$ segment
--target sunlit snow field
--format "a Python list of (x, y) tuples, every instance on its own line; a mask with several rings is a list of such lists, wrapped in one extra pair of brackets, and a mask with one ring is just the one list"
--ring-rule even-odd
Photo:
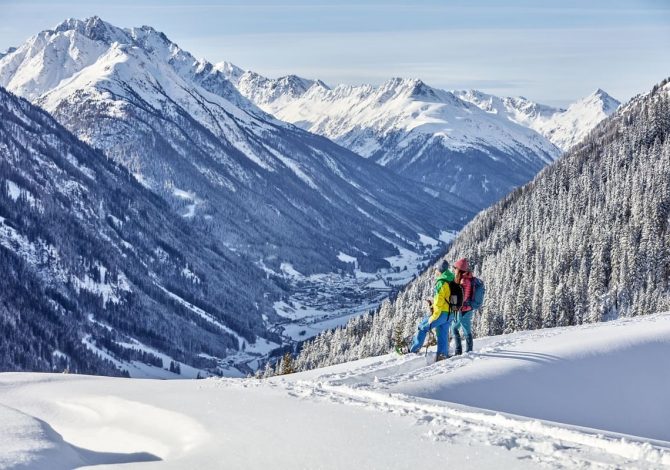
[(55, 374), (0, 373), (0, 468), (70, 468), (104, 464), (121, 468), (385, 468), (415, 468), (458, 465), (462, 468), (670, 468), (670, 374), (660, 365), (670, 354), (670, 312), (606, 323), (524, 332), (475, 340), (475, 352), (435, 364), (429, 355), (388, 355), (273, 379), (216, 379), (176, 381), (125, 379)]

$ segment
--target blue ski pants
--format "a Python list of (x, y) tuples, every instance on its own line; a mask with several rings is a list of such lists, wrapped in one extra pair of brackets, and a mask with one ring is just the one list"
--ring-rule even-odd
[(470, 311), (463, 313), (460, 312), (456, 313), (455, 317), (450, 326), (450, 332), (453, 337), (460, 337), (459, 327), (463, 330), (463, 336), (466, 337), (472, 336), (472, 321), (474, 310), (470, 310)]
[(442, 312), (438, 319), (431, 323), (429, 323), (430, 315), (426, 316), (418, 325), (417, 331), (410, 349), (411, 352), (418, 352), (421, 348), (430, 329), (435, 329), (437, 338), (437, 352), (448, 356), (448, 339), (449, 327), (451, 320), (450, 316), (448, 312)]

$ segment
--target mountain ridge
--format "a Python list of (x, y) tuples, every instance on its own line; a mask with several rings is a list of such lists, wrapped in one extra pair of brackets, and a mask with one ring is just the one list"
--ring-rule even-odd
[(478, 207), (483, 208), (496, 201), (516, 187), (527, 182), (543, 167), (584, 136), (600, 120), (613, 112), (618, 102), (601, 92), (601, 111), (595, 101), (577, 106), (581, 101), (564, 110), (532, 102), (522, 97), (501, 98), (475, 90), (461, 91), (448, 91), (432, 88), (419, 78), (392, 78), (379, 85), (338, 85), (331, 88), (319, 81), (300, 79), (306, 86), (283, 93), (280, 79), (270, 79), (223, 62), (219, 68), (241, 93), (267, 112), (307, 130), (327, 137), (361, 155), (419, 182), (428, 182), (456, 195), (460, 193), (456, 188), (463, 184)]
[[(344, 217), (343, 208), (353, 203), (372, 216), (378, 228), (392, 224), (391, 239), (396, 231), (409, 240), (421, 231), (438, 239), (440, 230), (459, 228), (461, 216), (468, 212), (455, 204), (447, 211), (456, 215), (442, 227), (433, 226), (433, 199), (427, 193), (395, 188), (390, 194), (390, 185), (395, 176), (390, 172), (382, 172), (322, 138), (307, 134), (266, 114), (245, 98), (207, 61), (198, 61), (151, 27), (119, 29), (95, 17), (86, 20), (65, 20), (54, 29), (40, 33), (0, 62), (0, 83), (41, 105), (78, 135), (127, 167), (149, 186), (179, 208), (183, 205), (183, 193), (193, 194), (194, 219), (208, 218), (212, 223), (218, 221), (217, 208), (239, 198), (234, 195), (244, 190), (255, 206), (289, 205), (292, 211), (308, 212), (325, 227), (329, 224), (319, 213), (338, 212)], [(368, 240), (361, 234), (355, 238), (329, 230), (317, 232), (303, 224), (313, 240), (339, 236), (339, 250), (331, 249), (328, 255), (338, 266), (337, 254), (353, 245), (375, 257), (375, 248), (358, 240)], [(256, 232), (238, 225), (233, 231), (245, 233), (244, 237), (231, 236), (230, 231), (225, 231), (226, 242), (233, 246), (257, 238)], [(54, 77), (42, 57), (31, 53), (42, 49), (65, 64)], [(318, 272), (314, 267), (324, 265), (321, 254), (311, 257), (312, 268), (298, 258), (292, 261), (303, 273)], [(394, 248), (379, 238), (374, 243), (383, 248), (372, 265), (384, 266), (380, 259), (393, 254)], [(369, 218), (360, 212), (349, 211), (347, 217), (371, 233)], [(279, 180), (268, 187), (272, 197), (254, 192), (254, 186), (269, 178)], [(146, 158), (145, 154), (160, 153), (170, 157), (169, 161)], [(240, 213), (232, 221), (257, 218)], [(258, 254), (263, 257), (278, 256), (274, 251)], [(294, 193), (302, 202), (298, 205), (291, 201)], [(266, 261), (277, 270), (281, 262)], [(303, 238), (296, 234), (285, 241)], [(67, 54), (73, 50), (79, 51), (74, 57)], [(235, 205), (243, 209), (249, 202)]]

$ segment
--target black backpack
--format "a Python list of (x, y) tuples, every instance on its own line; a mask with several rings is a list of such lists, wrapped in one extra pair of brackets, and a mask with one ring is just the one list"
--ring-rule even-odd
[(450, 307), (450, 312), (454, 313), (460, 310), (463, 306), (463, 291), (462, 286), (454, 281), (449, 281), (450, 293), (450, 297), (449, 301)]

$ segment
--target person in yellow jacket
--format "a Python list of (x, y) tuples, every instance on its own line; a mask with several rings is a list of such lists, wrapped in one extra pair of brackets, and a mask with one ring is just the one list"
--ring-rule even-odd
[(434, 291), (434, 297), (432, 301), (427, 301), (430, 309), (429, 314), (418, 325), (417, 332), (409, 349), (409, 352), (418, 352), (421, 348), (430, 329), (435, 329), (437, 337), (437, 361), (448, 358), (448, 333), (451, 320), (450, 315), (450, 299), (451, 295), (449, 282), (454, 281), (454, 275), (449, 269), (449, 263), (443, 260), (436, 270), (436, 281)]

